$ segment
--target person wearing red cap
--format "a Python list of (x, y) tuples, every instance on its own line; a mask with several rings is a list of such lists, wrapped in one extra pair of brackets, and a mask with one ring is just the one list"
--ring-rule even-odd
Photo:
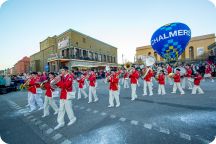
[(58, 114), (58, 108), (56, 104), (54, 99), (52, 97), (55, 90), (55, 89), (52, 88), (50, 84), (50, 82), (54, 79), (55, 75), (53, 72), (50, 72), (49, 75), (49, 79), (44, 82), (44, 88), (46, 89), (45, 93), (44, 104), (44, 113), (42, 117), (45, 117), (49, 115), (49, 106), (51, 106), (55, 112), (54, 115)]
[(88, 76), (89, 84), (89, 99), (88, 103), (91, 103), (92, 101), (92, 94), (94, 98), (94, 102), (97, 102), (98, 100), (98, 98), (96, 94), (96, 75), (92, 69), (90, 72), (89, 78)]
[(71, 75), (70, 75), (68, 71), (68, 67), (64, 66), (61, 70), (61, 75), (56, 77), (57, 82), (56, 85), (61, 89), (60, 98), (60, 103), (58, 115), (57, 119), (58, 125), (54, 128), (55, 130), (60, 128), (64, 126), (65, 124), (64, 118), (65, 112), (67, 113), (69, 120), (68, 126), (72, 125), (76, 120), (76, 116), (75, 118), (74, 113), (72, 107), (71, 99), (75, 98), (75, 97), (72, 91), (73, 91), (73, 79)]
[(181, 94), (181, 95), (185, 94), (181, 86), (181, 82), (180, 84), (181, 80), (180, 70), (181, 69), (177, 68), (175, 73), (173, 77), (174, 81), (173, 89), (172, 93), (176, 93), (177, 88), (178, 88)]
[(202, 79), (202, 76), (198, 73), (200, 72), (196, 72), (194, 79), (194, 86), (192, 90), (192, 94), (196, 94), (197, 89), (199, 94), (204, 94), (204, 93), (200, 86), (200, 83)]
[(84, 77), (83, 73), (79, 79), (77, 79), (78, 84), (79, 82), (78, 89), (78, 99), (81, 99), (81, 92), (84, 96), (84, 98), (88, 98), (88, 96), (85, 91), (84, 89), (85, 81), (85, 75)]
[(172, 68), (169, 64), (166, 65), (167, 77), (168, 81), (170, 85), (173, 85), (173, 82), (172, 79), (168, 76), (171, 72), (172, 74), (173, 69)]
[(133, 101), (137, 98), (136, 89), (137, 83), (139, 76), (138, 70), (137, 72), (134, 67), (133, 69), (132, 67), (131, 72), (129, 75), (130, 80), (131, 84), (131, 91), (132, 89), (131, 97), (132, 102)]
[(144, 80), (144, 84), (143, 91), (144, 92), (143, 96), (146, 96), (147, 94), (147, 87), (148, 85), (149, 92), (151, 97), (153, 95), (152, 86), (152, 78), (154, 74), (152, 69), (149, 67), (146, 68), (146, 73), (143, 79)]
[(123, 77), (123, 80), (124, 88), (129, 88), (129, 83), (128, 80), (129, 78), (129, 74), (126, 69)]
[(163, 70), (161, 70), (158, 76), (158, 95), (162, 95), (160, 94), (165, 95), (166, 94), (165, 89), (165, 75)]
[(116, 74), (113, 70), (111, 73), (112, 73), (108, 80), (109, 84), (110, 82), (109, 91), (109, 106), (107, 107), (114, 107), (114, 99), (116, 102), (116, 107), (119, 107), (120, 106), (119, 95), (119, 85), (118, 87), (119, 80), (118, 75), (119, 75), (116, 71)]
[(208, 63), (205, 67), (205, 69), (204, 80), (207, 78), (211, 79), (211, 82), (214, 82), (214, 79), (212, 77), (212, 72), (211, 68), (209, 64)]
[(192, 68), (191, 70), (190, 66), (187, 65), (185, 68), (186, 68), (186, 73), (183, 79), (183, 82), (186, 84), (182, 84), (186, 87), (186, 85), (188, 85), (188, 89), (192, 89), (191, 77), (192, 75)]

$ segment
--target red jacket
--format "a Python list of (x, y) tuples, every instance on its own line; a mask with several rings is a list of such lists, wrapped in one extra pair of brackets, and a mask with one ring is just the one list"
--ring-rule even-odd
[(30, 86), (28, 89), (28, 91), (34, 94), (36, 94), (36, 82), (38, 80), (34, 78), (30, 78), (29, 86)]
[(165, 75), (163, 74), (159, 74), (158, 79), (158, 83), (162, 85), (165, 85)]
[(152, 70), (149, 70), (147, 74), (144, 79), (145, 81), (150, 82), (151, 80), (151, 78), (154, 74)]
[(77, 81), (79, 84), (79, 88), (83, 88), (85, 81), (85, 79), (83, 78), (78, 79)]
[(174, 82), (180, 82), (181, 78), (180, 72), (176, 72), (178, 73), (175, 73), (173, 79), (174, 77)]
[(118, 84), (119, 80), (117, 76), (115, 75), (111, 77), (109, 81), (110, 82), (110, 86), (109, 89), (113, 91), (117, 91), (118, 89)]
[(95, 87), (96, 81), (96, 75), (95, 74), (91, 74), (88, 79), (90, 81), (89, 84), (90, 86)]
[(172, 67), (170, 66), (168, 66), (167, 69), (166, 69), (168, 74), (172, 73)]
[(48, 97), (52, 97), (52, 92), (55, 90), (51, 88), (50, 83), (51, 80), (50, 80), (44, 84), (44, 88), (46, 89), (45, 95)]
[(124, 79), (128, 78), (129, 74), (127, 71), (124, 75)]
[(192, 69), (190, 68), (189, 68), (185, 71), (187, 71), (186, 76), (187, 77), (191, 77), (192, 73)]
[(61, 81), (56, 84), (59, 88), (61, 88), (60, 100), (61, 99), (67, 99), (67, 92), (72, 92), (72, 88), (73, 80), (72, 76), (69, 74), (68, 74), (64, 76), (61, 76)]
[(205, 70), (205, 74), (211, 74), (211, 69), (209, 65)]
[(194, 85), (195, 85), (199, 86), (202, 79), (202, 76), (199, 74), (197, 74), (194, 78)]
[(129, 77), (130, 78), (131, 84), (137, 84), (137, 81), (139, 77), (139, 75), (138, 71), (135, 70)]

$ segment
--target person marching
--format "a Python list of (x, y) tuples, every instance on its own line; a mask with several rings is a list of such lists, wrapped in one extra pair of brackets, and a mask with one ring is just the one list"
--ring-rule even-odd
[(166, 94), (165, 89), (165, 75), (163, 70), (160, 70), (160, 72), (158, 76), (156, 76), (158, 81), (158, 95), (162, 95), (160, 94), (165, 95)]
[(26, 82), (24, 85), (30, 87), (28, 88), (28, 92), (29, 104), (30, 108), (29, 112), (31, 112), (35, 110), (36, 110), (35, 100), (36, 94), (36, 84), (37, 78), (36, 80), (37, 74), (36, 72), (32, 72), (31, 75), (31, 76)]
[(51, 83), (51, 85), (56, 85), (61, 89), (60, 98), (60, 103), (58, 115), (57, 119), (58, 125), (54, 128), (55, 130), (60, 128), (64, 126), (65, 124), (64, 118), (65, 112), (66, 112), (70, 121), (67, 125), (69, 126), (73, 124), (76, 120), (76, 117), (74, 116), (74, 112), (73, 112), (71, 99), (74, 97), (72, 91), (74, 90), (72, 89), (73, 81), (72, 76), (70, 75), (68, 71), (68, 67), (64, 66), (61, 70), (61, 75), (56, 77), (55, 78)]
[(178, 88), (181, 94), (181, 95), (185, 94), (181, 86), (181, 82), (180, 84), (181, 80), (180, 70), (181, 69), (177, 68), (175, 73), (173, 77), (174, 81), (173, 89), (172, 93), (176, 93), (177, 88)]
[(167, 76), (167, 77), (169, 84), (169, 85), (173, 85), (173, 81), (172, 80), (169, 76), (170, 72), (171, 74), (173, 70), (172, 68), (168, 63), (166, 66)]
[(192, 75), (192, 68), (191, 70), (190, 66), (187, 65), (185, 68), (186, 68), (186, 73), (184, 77), (185, 86), (188, 85), (188, 89), (192, 89), (191, 77)]
[(110, 76), (107, 78), (109, 79), (107, 79), (110, 84), (109, 89), (109, 106), (107, 107), (114, 107), (114, 99), (116, 102), (116, 107), (119, 107), (120, 106), (119, 95), (119, 87), (118, 85), (119, 81), (119, 77), (118, 79), (119, 74), (118, 72), (114, 73), (116, 72), (112, 71)]
[(129, 88), (129, 81), (128, 83), (129, 73), (127, 71), (126, 69), (123, 77), (123, 80), (124, 88)]
[(88, 103), (91, 103), (92, 101), (92, 94), (94, 98), (94, 102), (97, 102), (98, 100), (98, 98), (96, 94), (96, 76), (93, 70), (92, 71), (91, 69), (90, 74), (88, 78), (89, 82), (89, 99)]
[(54, 111), (54, 115), (58, 114), (58, 108), (56, 104), (54, 99), (52, 98), (53, 94), (53, 93), (55, 89), (52, 88), (50, 84), (50, 80), (51, 81), (54, 79), (55, 75), (53, 72), (50, 72), (49, 75), (49, 79), (44, 81), (41, 85), (41, 86), (45, 88), (46, 92), (45, 91), (44, 106), (44, 113), (42, 117), (45, 117), (49, 115), (49, 106), (51, 106), (55, 112)]
[(43, 101), (41, 97), (43, 92), (41, 88), (40, 89), (40, 84), (42, 81), (41, 76), (42, 76), (40, 72), (38, 72), (36, 78), (36, 91), (35, 100), (37, 104), (39, 107), (38, 111), (39, 110), (42, 110), (44, 107)]
[(136, 71), (134, 67), (133, 69), (132, 67), (131, 72), (129, 76), (131, 84), (131, 89), (132, 91), (131, 96), (131, 100), (134, 101), (137, 97), (136, 91), (137, 81), (139, 77), (139, 75), (138, 71)]
[(208, 63), (205, 67), (205, 68), (204, 81), (206, 78), (210, 78), (212, 83), (213, 81), (214, 83), (214, 79), (212, 77), (212, 72), (211, 68), (209, 64)]
[(85, 91), (84, 89), (85, 81), (85, 75), (84, 77), (83, 73), (79, 79), (77, 79), (78, 84), (79, 82), (78, 89), (78, 100), (81, 99), (81, 92), (84, 96), (84, 98), (88, 98), (88, 96)]
[(194, 81), (194, 85), (192, 90), (192, 94), (196, 94), (197, 89), (199, 94), (204, 94), (204, 93), (200, 86), (200, 83), (202, 79), (201, 73), (200, 75), (199, 72), (196, 72), (195, 74)]
[(154, 74), (152, 69), (149, 67), (148, 66), (145, 70), (145, 74), (143, 79), (144, 81), (143, 92), (144, 92), (143, 96), (146, 96), (147, 94), (147, 87), (148, 85), (149, 92), (151, 97), (153, 95), (152, 86), (152, 78)]

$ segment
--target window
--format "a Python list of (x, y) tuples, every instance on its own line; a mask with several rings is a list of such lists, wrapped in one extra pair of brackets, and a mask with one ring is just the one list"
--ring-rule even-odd
[(82, 39), (83, 43), (86, 43), (86, 39), (84, 38)]

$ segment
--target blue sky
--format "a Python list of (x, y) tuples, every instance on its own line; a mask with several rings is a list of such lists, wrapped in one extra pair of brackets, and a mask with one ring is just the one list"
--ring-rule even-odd
[(50, 36), (57, 35), (71, 28), (117, 47), (118, 47), (118, 60), (121, 64), (122, 59), (121, 57), (124, 53), (124, 58), (133, 61), (136, 47), (150, 44), (150, 40), (152, 35), (156, 29), (165, 24), (173, 22), (181, 22), (186, 24), (192, 29), (192, 36), (196, 36), (205, 34), (216, 33), (216, 9), (214, 5), (207, 0), (75, 0), (9, 0), (0, 7), (0, 47), (1, 51), (0, 56), (0, 69), (12, 67), (18, 60), (25, 56), (29, 56), (39, 51), (39, 42)]

